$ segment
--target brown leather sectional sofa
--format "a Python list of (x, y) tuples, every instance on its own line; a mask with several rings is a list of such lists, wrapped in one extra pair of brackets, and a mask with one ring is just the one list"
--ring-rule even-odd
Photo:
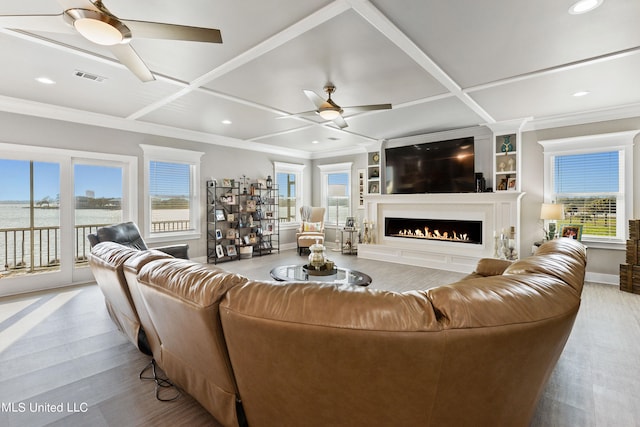
[[(126, 268), (129, 287), (137, 287), (160, 344), (158, 362), (171, 379), (197, 400), (223, 425), (275, 426), (528, 426), (544, 387), (564, 347), (579, 308), (586, 262), (585, 248), (575, 240), (561, 239), (543, 244), (534, 256), (513, 263), (490, 259), (480, 260), (475, 272), (459, 282), (425, 290), (400, 293), (316, 283), (260, 282), (192, 261), (164, 258), (139, 263), (137, 275), (130, 261)], [(98, 282), (105, 279), (104, 266), (95, 259), (90, 261)], [(92, 258), (105, 256), (96, 245)], [(127, 248), (110, 248), (116, 252), (132, 250)]]

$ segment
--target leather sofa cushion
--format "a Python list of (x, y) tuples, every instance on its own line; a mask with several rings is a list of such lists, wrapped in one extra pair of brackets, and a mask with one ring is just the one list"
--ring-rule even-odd
[(581, 244), (571, 239), (565, 238), (560, 238), (545, 243), (538, 249), (535, 255), (515, 262), (506, 269), (503, 274), (510, 275), (546, 274), (557, 278), (565, 282), (569, 285), (580, 295), (584, 282), (585, 267), (587, 262), (586, 253), (586, 248)]
[(180, 259), (176, 259), (160, 264), (154, 262), (150, 263), (141, 268), (138, 277), (140, 283), (159, 288), (173, 296), (201, 306), (209, 306), (220, 301), (227, 291), (232, 287), (247, 281), (246, 277), (236, 274), (230, 273), (215, 267)]
[(329, 327), (384, 331), (435, 331), (440, 330), (435, 313), (423, 290), (399, 293), (348, 286), (339, 286), (311, 282), (303, 283), (287, 283), (250, 281), (244, 285), (231, 289), (221, 305), (221, 310), (236, 311), (246, 316), (279, 321)]
[(557, 239), (541, 246), (536, 256), (517, 261), (507, 266), (502, 275), (473, 278), (431, 289), (426, 292), (446, 328), (469, 328), (504, 325), (538, 321), (556, 317), (579, 307), (586, 262), (586, 252), (582, 244), (566, 239)]

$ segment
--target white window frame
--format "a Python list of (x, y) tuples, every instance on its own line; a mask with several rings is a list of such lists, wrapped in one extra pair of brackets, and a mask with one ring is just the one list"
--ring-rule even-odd
[(617, 214), (622, 212), (623, 216), (617, 215), (616, 222), (616, 238), (591, 236), (583, 236), (582, 241), (588, 243), (590, 247), (620, 249), (624, 249), (627, 236), (627, 222), (633, 215), (634, 198), (633, 179), (633, 141), (639, 130), (550, 140), (543, 140), (539, 141), (544, 151), (544, 203), (550, 203), (555, 201), (554, 182), (554, 160), (556, 156), (563, 156), (603, 152), (618, 151), (620, 164), (619, 177), (619, 192), (621, 196), (622, 206), (616, 206)]
[[(329, 215), (327, 202), (328, 196), (328, 178), (329, 174), (340, 173), (344, 173), (348, 174), (347, 185), (349, 192), (348, 196), (349, 216), (353, 212), (352, 199), (353, 194), (352, 187), (352, 170), (353, 162), (345, 162), (343, 163), (321, 165), (317, 165), (321, 172), (321, 206), (325, 208), (325, 228), (336, 227), (336, 224), (328, 222)], [(338, 222), (338, 228), (342, 225)]]
[(304, 191), (303, 178), (303, 171), (306, 165), (302, 164), (296, 164), (281, 162), (273, 162), (274, 168), (274, 183), (277, 183), (277, 177), (278, 173), (294, 174), (296, 177), (296, 187), (295, 210), (296, 220), (291, 222), (280, 223), (280, 229), (284, 229), (288, 228), (297, 229), (300, 225), (300, 209), (303, 205), (303, 195)]
[[(195, 151), (158, 146), (140, 144), (144, 154), (144, 220), (145, 224), (143, 229), (144, 239), (151, 243), (169, 242), (187, 239), (197, 239), (201, 238), (201, 199), (200, 178), (201, 158), (204, 153)], [(150, 166), (151, 162), (161, 162), (186, 164), (190, 166), (190, 183), (191, 193), (189, 198), (190, 210), (190, 223), (193, 229), (186, 231), (181, 231), (156, 233), (152, 232), (151, 210), (150, 197)]]

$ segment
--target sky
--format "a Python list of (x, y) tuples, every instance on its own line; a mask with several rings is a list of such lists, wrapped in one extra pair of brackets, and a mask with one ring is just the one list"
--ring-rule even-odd
[[(87, 190), (94, 191), (96, 197), (118, 198), (122, 196), (122, 168), (87, 165), (76, 165), (74, 171), (76, 184), (73, 195), (85, 196)], [(0, 174), (1, 178), (0, 193), (0, 201), (13, 200), (29, 200), (30, 187), (29, 170), (29, 161), (0, 159)], [(55, 200), (60, 192), (60, 167), (58, 163), (34, 162), (34, 200), (40, 200), (47, 196)]]

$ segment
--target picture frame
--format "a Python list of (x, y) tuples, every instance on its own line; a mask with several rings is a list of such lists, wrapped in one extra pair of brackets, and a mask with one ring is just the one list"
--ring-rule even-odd
[(350, 230), (354, 229), (355, 227), (355, 218), (353, 217), (347, 217), (345, 223), (345, 229)]
[(500, 182), (497, 187), (498, 192), (499, 191), (503, 191), (507, 190), (508, 183), (508, 179), (506, 178), (501, 178)]
[(225, 213), (223, 209), (216, 209), (215, 211), (215, 215), (216, 221), (224, 221), (226, 220)]
[(274, 230), (274, 225), (273, 223), (270, 223), (266, 224), (266, 230), (264, 234), (271, 235), (269, 234), (273, 234)]
[(253, 233), (249, 233), (248, 238), (249, 236), (249, 242), (250, 244), (254, 244), (257, 243), (257, 237), (256, 233), (251, 232)]
[(507, 183), (507, 190), (511, 191), (515, 191), (516, 189), (516, 178), (508, 178)]
[(369, 186), (369, 193), (377, 193), (379, 192), (379, 188), (377, 183), (371, 183)]
[(235, 214), (231, 213), (227, 214), (227, 221), (230, 221), (231, 222), (235, 220)]
[(564, 238), (571, 238), (575, 240), (581, 241), (583, 226), (579, 224), (567, 224), (562, 226), (560, 236)]
[(227, 248), (227, 255), (231, 257), (233, 257), (237, 256), (237, 251), (235, 245), (227, 245), (226, 250)]
[(216, 254), (217, 258), (222, 258), (225, 256), (224, 253), (223, 247), (221, 244), (217, 244), (219, 245), (216, 245)]
[(222, 186), (225, 187), (232, 187), (233, 185), (233, 179), (228, 178), (224, 178), (222, 181)]
[(221, 240), (223, 237), (222, 231), (220, 229), (216, 229), (215, 232), (216, 241), (217, 240)]
[(235, 239), (237, 235), (236, 229), (231, 228), (226, 231), (226, 238), (229, 239)]
[(256, 201), (252, 199), (248, 199), (246, 203), (246, 208), (247, 212), (255, 212), (256, 210)]
[(265, 214), (265, 218), (268, 219), (273, 219), (274, 217), (274, 212), (272, 211), (267, 211), (263, 214)]

